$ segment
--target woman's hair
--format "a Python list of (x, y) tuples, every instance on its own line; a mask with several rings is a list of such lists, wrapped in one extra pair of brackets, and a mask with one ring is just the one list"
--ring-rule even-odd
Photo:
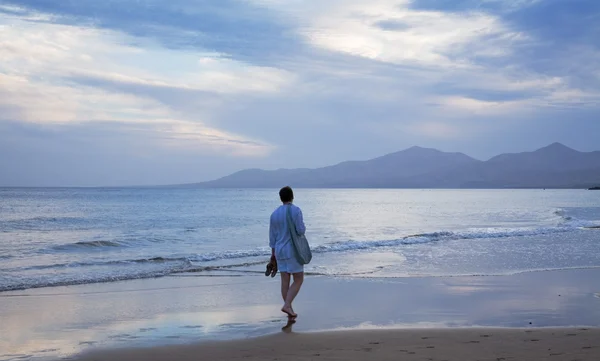
[(284, 203), (290, 202), (294, 199), (293, 190), (288, 186), (281, 188), (279, 192), (280, 200)]

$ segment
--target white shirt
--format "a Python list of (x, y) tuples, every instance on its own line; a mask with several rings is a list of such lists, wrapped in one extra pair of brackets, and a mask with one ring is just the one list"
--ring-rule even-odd
[[(294, 250), (291, 236), (288, 229), (287, 220), (287, 209), (288, 205), (281, 205), (273, 212), (270, 218), (269, 237), (269, 243), (270, 247), (275, 249), (275, 258), (283, 260), (294, 258)], [(297, 233), (301, 235), (305, 234), (306, 228), (304, 224), (302, 212), (300, 208), (292, 204), (289, 205), (292, 219), (295, 225)]]

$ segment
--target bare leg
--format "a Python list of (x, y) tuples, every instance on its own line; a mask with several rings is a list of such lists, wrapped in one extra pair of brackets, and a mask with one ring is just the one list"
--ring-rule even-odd
[[(292, 307), (292, 303), (295, 298), (299, 292), (303, 282), (304, 273), (293, 273), (293, 281), (292, 285), (288, 289), (285, 299), (285, 303), (282, 309), (283, 312), (293, 315), (296, 315)], [(289, 278), (288, 281), (289, 284)]]
[(289, 287), (290, 289), (290, 274), (288, 273), (281, 273), (281, 292), (284, 303), (285, 302), (287, 298)]

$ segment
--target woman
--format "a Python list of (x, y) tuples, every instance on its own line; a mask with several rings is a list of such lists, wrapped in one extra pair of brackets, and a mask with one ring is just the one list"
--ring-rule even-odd
[[(281, 311), (287, 314), (289, 318), (295, 319), (297, 316), (292, 307), (292, 303), (298, 294), (303, 283), (304, 273), (304, 266), (295, 258), (295, 250), (287, 222), (287, 216), (288, 208), (297, 233), (304, 236), (306, 229), (303, 220), (302, 212), (300, 208), (292, 204), (294, 197), (291, 187), (284, 187), (279, 192), (280, 199), (282, 203), (271, 215), (270, 219), (269, 236), (269, 243), (272, 250), (271, 260), (277, 263), (278, 270), (281, 274), (281, 292), (284, 303)], [(293, 282), (290, 286), (291, 277), (293, 277)]]

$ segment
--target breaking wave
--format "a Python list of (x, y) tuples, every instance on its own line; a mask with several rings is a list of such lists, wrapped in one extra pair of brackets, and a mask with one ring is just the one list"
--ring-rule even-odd
[(70, 250), (85, 249), (95, 248), (118, 247), (122, 247), (126, 245), (115, 241), (81, 241), (76, 243), (53, 246), (52, 248), (55, 250)]
[[(246, 250), (230, 250), (178, 256), (161, 256), (123, 260), (107, 259), (96, 261), (85, 261), (32, 266), (0, 270), (4, 272), (15, 272), (20, 277), (7, 276), (0, 285), (0, 292), (13, 290), (105, 282), (158, 277), (187, 272), (200, 272), (222, 268), (232, 268), (261, 263), (270, 255), (270, 249), (266, 247)], [(600, 225), (598, 221), (584, 220), (578, 219), (559, 208), (554, 214), (560, 218), (556, 226), (550, 226), (531, 228), (481, 228), (456, 231), (444, 231), (411, 235), (389, 240), (352, 240), (312, 245), (313, 252), (317, 254), (344, 252), (362, 252), (376, 249), (418, 245), (447, 241), (539, 236), (568, 232), (583, 228), (588, 228)], [(97, 241), (84, 241), (52, 247), (52, 251), (69, 251), (76, 250), (85, 251), (117, 249), (135, 245), (124, 242), (101, 240)], [(1, 255), (0, 259), (8, 259), (10, 255)], [(85, 268), (94, 268), (90, 272)], [(218, 262), (232, 260), (234, 262)]]

